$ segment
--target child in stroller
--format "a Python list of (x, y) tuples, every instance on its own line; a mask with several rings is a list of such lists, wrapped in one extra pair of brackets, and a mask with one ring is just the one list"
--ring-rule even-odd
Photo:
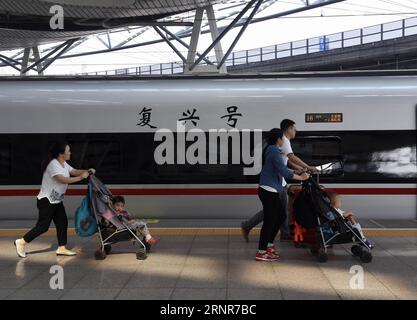
[(146, 223), (144, 221), (136, 220), (132, 219), (132, 218), (128, 212), (124, 210), (125, 200), (123, 196), (117, 195), (119, 196), (113, 196), (112, 200), (113, 208), (122, 219), (126, 223), (130, 229), (136, 230), (136, 233), (141, 235), (145, 237), (145, 241), (149, 244), (156, 244), (159, 240), (151, 236), (151, 235)]
[[(356, 229), (359, 234), (361, 235), (362, 239), (371, 249), (373, 248), (373, 244), (366, 239), (363, 232), (360, 224), (356, 221), (352, 212), (346, 212), (342, 210), (341, 211), (342, 202), (341, 198), (337, 193), (333, 192), (327, 192), (328, 198), (329, 196), (331, 206), (335, 209), (335, 211), (341, 215), (346, 221), (348, 221), (351, 226)], [(327, 215), (328, 218), (331, 219), (331, 212), (328, 212)]]
[[(94, 175), (90, 175), (89, 180), (89, 186), (86, 199), (88, 199), (89, 205), (91, 209), (91, 213), (96, 222), (96, 231), (99, 237), (100, 243), (94, 253), (96, 260), (101, 260), (105, 259), (107, 254), (109, 254), (112, 248), (112, 244), (125, 241), (131, 241), (139, 244), (139, 248), (136, 251), (136, 258), (140, 260), (145, 260), (150, 249), (151, 244), (146, 241), (146, 233), (141, 241), (137, 231), (138, 224), (135, 225), (136, 220), (134, 222), (126, 212), (128, 218), (124, 218), (115, 210), (112, 202), (114, 197), (108, 188)], [(122, 206), (122, 212), (124, 211)]]
[(358, 256), (362, 262), (370, 262), (372, 259), (371, 251), (373, 246), (364, 237), (361, 228), (350, 213), (344, 214), (340, 208), (341, 204), (341, 199), (333, 195), (333, 204), (329, 195), (312, 177), (303, 182), (301, 190), (297, 195), (294, 201), (293, 211), (296, 224), (296, 231), (295, 242), (296, 246), (307, 244), (311, 245), (311, 253), (317, 256), (319, 262), (326, 262), (328, 258), (326, 250), (336, 244), (341, 244), (352, 243), (351, 251), (354, 256)]

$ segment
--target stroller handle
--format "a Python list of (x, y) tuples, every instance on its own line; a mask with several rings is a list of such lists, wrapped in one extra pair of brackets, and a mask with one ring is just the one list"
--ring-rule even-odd
[(88, 172), (89, 174), (87, 178), (86, 179), (88, 183), (89, 183), (92, 176), (94, 176), (94, 173), (93, 173), (89, 171)]
[(313, 186), (315, 189), (323, 191), (323, 186), (321, 186), (317, 180), (312, 176), (309, 176), (311, 177), (303, 182), (303, 186), (305, 186), (309, 184)]
[(307, 179), (303, 181), (315, 180), (313, 179), (312, 179), (314, 174), (315, 176), (316, 174), (317, 178), (319, 178), (320, 172), (314, 172), (310, 170), (306, 169), (305, 168), (302, 172), (302, 173), (306, 173), (309, 174), (310, 177)]

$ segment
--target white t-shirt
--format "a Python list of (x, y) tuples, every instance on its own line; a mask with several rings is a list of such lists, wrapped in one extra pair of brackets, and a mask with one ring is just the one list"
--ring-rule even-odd
[(279, 192), (274, 188), (269, 186), (263, 185), (259, 185), (260, 188), (262, 188), (267, 191), (277, 193)]
[[(283, 143), (282, 147), (280, 147), (282, 158), (285, 165), (286, 167), (288, 163), (288, 154), (294, 153), (293, 152), (290, 141), (284, 134), (283, 136)], [(282, 180), (282, 185), (284, 188), (287, 184), (284, 178)]]
[(63, 198), (69, 184), (64, 184), (59, 182), (52, 177), (59, 175), (66, 177), (70, 177), (70, 171), (74, 169), (68, 164), (64, 161), (64, 166), (61, 165), (57, 159), (52, 159), (48, 165), (43, 175), (41, 189), (37, 197), (40, 200), (46, 196), (51, 204), (56, 204), (62, 202)]

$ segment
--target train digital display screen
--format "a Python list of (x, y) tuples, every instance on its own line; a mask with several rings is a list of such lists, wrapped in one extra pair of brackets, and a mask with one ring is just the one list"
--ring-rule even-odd
[(343, 114), (341, 113), (307, 113), (305, 116), (305, 122), (308, 123), (339, 123), (343, 122)]

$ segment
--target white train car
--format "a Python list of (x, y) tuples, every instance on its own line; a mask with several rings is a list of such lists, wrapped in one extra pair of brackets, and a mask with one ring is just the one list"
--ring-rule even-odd
[[(262, 207), (256, 193), (258, 175), (254, 174), (246, 175), (244, 170), (248, 163), (232, 161), (232, 153), (246, 148), (231, 138), (212, 150), (214, 141), (210, 140), (210, 132), (217, 130), (238, 130), (243, 144), (243, 132), (250, 130), (251, 149), (256, 148), (259, 129), (265, 132), (275, 127), (285, 118), (295, 120), (298, 133), (297, 139), (293, 141), (293, 150), (314, 166), (340, 161), (343, 165), (336, 174), (321, 177), (321, 183), (342, 195), (345, 208), (354, 211), (359, 217), (385, 219), (415, 219), (417, 203), (416, 123), (417, 87), (417, 71), (399, 72), (323, 73), (182, 77), (166, 78), (136, 78), (132, 77), (104, 78), (0, 78), (0, 219), (33, 219), (37, 217), (35, 198), (41, 181), (41, 166), (47, 155), (49, 146), (56, 140), (68, 140), (72, 150), (71, 165), (78, 168), (95, 167), (99, 178), (111, 188), (114, 193), (126, 196), (128, 209), (136, 216), (151, 218), (227, 218), (231, 219), (251, 216)], [(65, 201), (69, 217), (73, 215), (86, 190), (85, 184), (70, 185)], [(189, 148), (202, 132), (207, 150), (189, 151), (195, 162), (177, 152), (178, 145)], [(162, 143), (173, 144), (162, 155), (168, 157), (167, 152), (173, 152), (174, 163), (162, 164), (155, 160), (155, 152)], [(171, 141), (158, 141), (156, 135), (162, 128), (176, 132)], [(185, 132), (178, 132), (178, 122), (185, 124)], [(207, 163), (214, 151), (214, 158), (215, 162)], [(188, 137), (189, 141), (184, 141), (188, 133), (198, 132)]]

